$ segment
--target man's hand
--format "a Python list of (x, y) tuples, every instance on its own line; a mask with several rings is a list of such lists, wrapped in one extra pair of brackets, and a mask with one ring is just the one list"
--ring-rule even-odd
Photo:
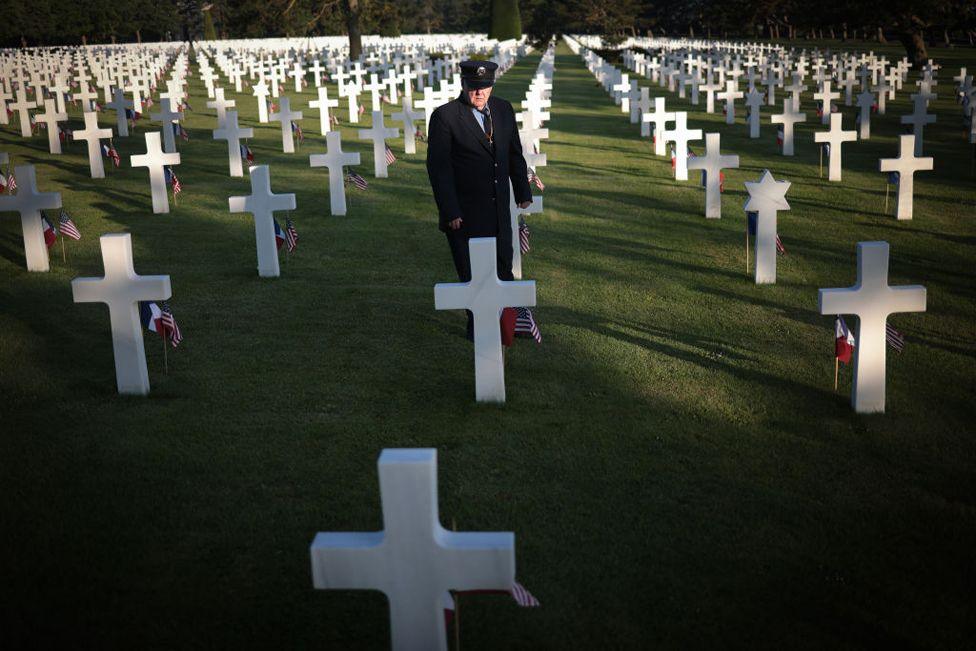
[(520, 209), (524, 209), (529, 207), (534, 202), (530, 201), (525, 201), (517, 204)]
[(459, 230), (462, 222), (462, 218), (456, 218), (448, 223), (449, 228), (452, 230)]

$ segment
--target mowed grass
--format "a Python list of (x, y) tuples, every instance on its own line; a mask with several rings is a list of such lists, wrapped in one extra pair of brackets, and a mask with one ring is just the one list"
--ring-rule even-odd
[[(926, 129), (926, 153), (936, 157), (936, 171), (916, 176), (915, 220), (902, 223), (883, 213), (884, 185), (876, 160), (897, 153), (898, 116), (909, 112), (906, 91), (872, 122), (872, 140), (844, 145), (844, 182), (818, 178), (813, 102), (792, 159), (780, 157), (765, 107), (762, 139), (750, 142), (741, 109), (735, 126), (695, 110), (689, 125), (722, 133), (723, 151), (741, 155), (741, 169), (727, 171), (722, 221), (705, 220), (697, 175), (681, 184), (565, 45), (559, 44), (548, 141), (544, 214), (530, 217), (533, 251), (524, 259), (525, 277), (537, 281), (541, 347), (521, 340), (507, 355), (507, 405), (475, 404), (472, 355), (460, 314), (434, 311), (432, 285), (455, 277), (427, 183), (423, 146), (391, 167), (390, 178), (373, 180), (371, 148), (343, 118), (344, 148), (362, 152), (368, 192), (349, 189), (349, 216), (329, 217), (326, 171), (309, 168), (307, 154), (325, 151), (307, 91), (291, 103), (305, 112), (306, 143), (293, 155), (282, 154), (278, 124), (258, 125), (254, 97), (234, 94), (259, 164), (270, 164), (273, 191), (296, 193), (299, 250), (283, 262), (281, 279), (257, 278), (252, 218), (227, 212), (227, 196), (250, 194), (248, 180), (227, 178), (226, 143), (209, 139), (216, 120), (194, 75), (180, 175), (185, 190), (169, 215), (152, 215), (146, 170), (128, 167), (128, 155), (144, 151), (145, 120), (130, 139), (115, 139), (125, 164), (101, 182), (89, 179), (84, 145), (71, 143), (62, 157), (50, 157), (43, 133), (23, 142), (12, 125), (0, 131), (1, 150), (37, 166), (40, 189), (58, 191), (85, 238), (68, 244), (67, 265), (56, 248), (48, 275), (25, 272), (18, 218), (0, 216), (0, 495), (3, 637), (11, 647), (138, 648), (385, 648), (389, 643), (388, 607), (381, 593), (312, 590), (307, 548), (316, 531), (364, 531), (382, 528), (375, 459), (385, 447), (437, 447), (441, 522), (465, 531), (499, 530), (516, 532), (518, 577), (544, 604), (530, 611), (499, 595), (463, 598), (463, 648), (810, 647), (960, 647), (973, 634), (974, 446), (976, 179), (948, 82), (972, 51), (940, 51), (939, 123)], [(850, 369), (842, 367), (842, 390), (833, 392), (833, 318), (817, 314), (817, 288), (853, 285), (856, 241), (881, 240), (891, 243), (891, 284), (925, 284), (929, 311), (890, 319), (909, 339), (904, 353), (888, 355), (888, 414), (858, 417), (849, 406)], [(164, 371), (160, 340), (146, 337), (152, 393), (146, 400), (117, 397), (106, 307), (72, 304), (70, 278), (102, 274), (97, 235), (131, 231), (137, 272), (171, 274), (173, 309), (186, 337)], [(777, 285), (756, 286), (744, 268), (744, 184), (765, 168), (793, 183), (778, 226), (789, 255), (780, 258)], [(497, 84), (497, 95), (519, 101), (539, 61), (529, 55)], [(853, 108), (844, 107), (846, 129), (853, 128)], [(668, 107), (689, 108), (668, 94)]]

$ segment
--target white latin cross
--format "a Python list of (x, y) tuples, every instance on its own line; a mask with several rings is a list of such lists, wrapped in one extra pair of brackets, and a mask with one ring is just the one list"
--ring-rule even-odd
[(113, 92), (113, 101), (106, 104), (106, 107), (116, 110), (117, 130), (119, 137), (126, 137), (129, 135), (128, 126), (128, 119), (126, 110), (134, 107), (134, 103), (130, 100), (125, 99), (124, 93), (121, 88), (115, 88)]
[(842, 126), (843, 114), (838, 112), (831, 114), (830, 131), (814, 133), (816, 143), (828, 143), (829, 147), (828, 157), (829, 161), (829, 168), (828, 181), (842, 181), (842, 146), (844, 142), (852, 142), (857, 140), (857, 133), (853, 131), (844, 131)]
[(205, 102), (207, 107), (215, 109), (217, 117), (217, 124), (218, 128), (223, 127), (227, 109), (236, 107), (236, 100), (225, 100), (225, 92), (223, 88), (216, 88), (214, 91), (214, 100)]
[(346, 215), (345, 180), (344, 165), (359, 165), (361, 160), (359, 152), (343, 152), (341, 148), (341, 135), (339, 131), (331, 131), (326, 134), (327, 154), (309, 155), (310, 167), (326, 167), (329, 174), (330, 200), (331, 215)]
[(133, 155), (129, 158), (131, 166), (146, 166), (149, 170), (153, 208), (154, 214), (169, 213), (168, 194), (165, 177), (165, 167), (180, 164), (180, 153), (163, 153), (160, 143), (160, 134), (156, 132), (149, 132), (145, 134), (147, 154)]
[(404, 143), (404, 150), (406, 154), (416, 154), (416, 129), (414, 122), (423, 118), (425, 113), (414, 111), (412, 105), (412, 97), (408, 95), (404, 95), (402, 99), (402, 111), (391, 113), (391, 118), (396, 121), (400, 121), (403, 125)]
[(384, 123), (384, 115), (382, 111), (372, 111), (372, 127), (368, 129), (360, 129), (358, 133), (360, 140), (373, 140), (374, 174), (376, 178), (388, 178), (385, 139), (390, 138), (395, 138), (399, 136), (399, 129), (392, 127), (386, 127)]
[(687, 164), (688, 152), (688, 143), (692, 140), (702, 139), (702, 129), (688, 129), (686, 124), (687, 112), (680, 111), (676, 113), (674, 129), (665, 131), (660, 135), (667, 142), (675, 142), (675, 176), (676, 180), (684, 181), (688, 180), (688, 168)]
[(176, 149), (174, 133), (172, 125), (179, 122), (183, 115), (181, 112), (172, 110), (171, 105), (172, 99), (168, 98), (164, 98), (160, 100), (161, 109), (160, 113), (151, 114), (151, 120), (162, 122), (162, 128), (164, 151), (168, 153), (175, 153)]
[(280, 103), (279, 112), (273, 113), (269, 116), (270, 120), (281, 122), (282, 145), (284, 153), (294, 153), (295, 149), (292, 122), (296, 120), (301, 120), (303, 116), (302, 111), (290, 111), (290, 99), (287, 97), (280, 97)]
[(793, 107), (792, 100), (788, 99), (783, 99), (783, 114), (771, 114), (771, 123), (776, 124), (783, 124), (782, 153), (785, 156), (794, 156), (794, 124), (806, 121), (806, 114), (796, 112)]
[[(213, 139), (218, 140), (222, 139), (227, 141), (228, 145), (229, 167), (231, 177), (243, 177), (241, 144), (240, 139), (253, 137), (253, 128), (242, 128), (238, 126), (238, 112), (233, 110), (226, 112), (222, 121), (219, 122), (219, 128), (213, 131)], [(217, 92), (223, 90), (218, 88)]]
[(130, 395), (147, 395), (149, 391), (149, 382), (138, 302), (143, 301), (167, 300), (171, 295), (170, 276), (140, 276), (134, 271), (131, 236), (128, 232), (101, 235), (100, 242), (105, 274), (102, 278), (76, 278), (71, 282), (74, 303), (99, 302), (106, 303), (109, 308), (118, 393)]
[(879, 164), (880, 172), (897, 172), (899, 176), (898, 183), (896, 218), (900, 220), (912, 220), (913, 213), (914, 173), (920, 171), (931, 171), (934, 167), (934, 159), (930, 157), (919, 158), (914, 154), (914, 135), (900, 135), (900, 151), (898, 157), (890, 159), (880, 159)]
[(705, 218), (721, 218), (721, 169), (739, 168), (739, 155), (722, 155), (720, 151), (720, 133), (706, 133), (705, 137), (706, 143), (706, 152), (704, 156), (694, 156), (688, 162), (689, 169), (701, 169), (705, 179), (706, 198), (705, 203)]
[(513, 278), (520, 280), (522, 277), (522, 260), (519, 235), (519, 216), (523, 214), (541, 214), (543, 210), (543, 196), (540, 195), (532, 196), (531, 204), (525, 208), (520, 208), (516, 202), (514, 189), (509, 179), (510, 193), (510, 203), (509, 210), (511, 217), (512, 247), (513, 251), (512, 264), (512, 268)]
[(392, 645), (394, 651), (448, 651), (442, 599), (451, 590), (511, 590), (515, 580), (514, 534), (509, 532), (457, 532), (444, 529), (439, 520), (436, 449), (384, 449), (379, 457), (378, 466), (384, 529), (377, 532), (318, 532), (310, 547), (314, 588), (320, 589), (369, 589), (383, 591), (389, 602)]
[(820, 289), (818, 299), (820, 314), (853, 314), (859, 318), (854, 351), (852, 400), (856, 413), (881, 413), (885, 411), (886, 384), (886, 326), (888, 316), (893, 313), (926, 311), (926, 289), (922, 286), (888, 286), (889, 248), (888, 242), (858, 242), (857, 247), (857, 283), (848, 288)]
[(654, 139), (655, 155), (663, 157), (666, 153), (666, 143), (663, 135), (666, 129), (667, 123), (675, 120), (676, 113), (665, 111), (665, 104), (666, 98), (662, 97), (654, 97), (654, 110), (644, 114), (642, 120), (646, 123), (654, 123), (653, 134)]
[(730, 80), (726, 82), (726, 90), (717, 94), (717, 98), (725, 101), (726, 124), (734, 124), (735, 114), (735, 100), (740, 99), (744, 97), (744, 93), (738, 90), (736, 82)]
[(748, 115), (750, 138), (755, 139), (760, 137), (760, 127), (761, 107), (763, 103), (763, 94), (753, 87), (746, 95), (745, 100), (745, 105), (749, 108)]
[[(329, 99), (327, 86), (317, 86), (317, 99), (309, 101), (309, 109), (319, 109), (320, 125), (320, 134), (325, 135), (331, 130), (330, 117), (330, 108), (337, 108), (340, 102), (336, 99)], [(314, 63), (318, 63), (317, 59)]]
[(46, 123), (49, 146), (49, 152), (52, 154), (61, 154), (62, 152), (58, 122), (68, 121), (68, 116), (66, 112), (56, 112), (56, 101), (52, 99), (48, 99), (44, 101), (45, 113), (35, 115), (35, 121)]
[(858, 122), (859, 130), (859, 139), (866, 140), (870, 138), (870, 128), (871, 112), (875, 99), (873, 94), (870, 90), (866, 90), (857, 95), (856, 104), (859, 108), (859, 118)]
[[(282, 210), (294, 210), (296, 206), (295, 194), (273, 194), (270, 187), (270, 173), (267, 165), (249, 167), (252, 194), (248, 196), (237, 196), (229, 197), (229, 210), (233, 213), (249, 212), (253, 215), (254, 221), (258, 262), (258, 272), (260, 277), (278, 277), (280, 273), (274, 223), (274, 212)], [(229, 111), (228, 118), (235, 113)]]
[(16, 212), (20, 214), (26, 261), (28, 271), (45, 272), (49, 270), (48, 250), (45, 241), (41, 210), (53, 209), (61, 207), (61, 194), (56, 192), (38, 192), (36, 182), (35, 169), (33, 164), (15, 167), (15, 176), (18, 188), (16, 195), (0, 195), (0, 212)]
[(100, 139), (112, 138), (113, 133), (111, 128), (98, 128), (98, 114), (94, 112), (84, 112), (85, 128), (73, 131), (73, 137), (74, 141), (84, 140), (87, 144), (91, 178), (105, 178)]
[(471, 277), (469, 282), (436, 284), (434, 289), (436, 309), (467, 309), (473, 313), (474, 326), (475, 382), (477, 402), (505, 402), (504, 366), (499, 318), (504, 307), (530, 307), (536, 305), (535, 281), (500, 281), (497, 273), (496, 238), (470, 238), (469, 242)]
[(925, 124), (936, 123), (936, 114), (927, 114), (927, 101), (921, 94), (916, 94), (912, 96), (914, 109), (912, 115), (901, 116), (901, 124), (911, 124), (913, 128), (913, 133), (915, 137), (914, 146), (914, 152), (915, 156), (922, 156), (923, 150), (923, 133)]

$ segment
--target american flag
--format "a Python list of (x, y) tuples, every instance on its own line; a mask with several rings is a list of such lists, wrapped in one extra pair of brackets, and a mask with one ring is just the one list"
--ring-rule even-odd
[(185, 111), (191, 111), (193, 110), (189, 103), (184, 99), (182, 103), (182, 110)]
[(786, 250), (778, 234), (776, 236), (775, 243), (776, 249), (778, 254), (782, 255), (786, 255)]
[(892, 185), (898, 185), (900, 180), (900, 173), (896, 171), (891, 172), (887, 172), (886, 183)]
[(178, 194), (182, 191), (181, 183), (169, 166), (165, 166), (164, 169), (166, 183), (172, 186), (174, 196)]
[(536, 186), (540, 191), (544, 191), (545, 186), (540, 177), (538, 176), (533, 168), (529, 168), (528, 175), (528, 181)]
[(286, 224), (285, 231), (287, 248), (288, 252), (292, 252), (297, 248), (298, 236), (297, 232), (291, 219), (287, 219)]
[(11, 193), (18, 188), (14, 174), (8, 170), (7, 183), (7, 189), (8, 193)]
[(59, 224), (62, 235), (69, 237), (75, 240), (80, 240), (81, 236), (80, 232), (63, 207), (60, 209)]
[(527, 254), (530, 250), (530, 245), (529, 241), (530, 233), (529, 227), (525, 221), (524, 217), (520, 217), (519, 226), (519, 245), (521, 254)]
[(359, 175), (354, 171), (350, 170), (346, 176), (346, 180), (352, 183), (361, 190), (365, 190), (368, 188), (368, 184), (366, 180), (360, 175)]
[(110, 144), (108, 145), (102, 143), (102, 152), (104, 156), (110, 158), (117, 169), (120, 165), (120, 156), (116, 150), (114, 149), (114, 145)]
[[(461, 596), (481, 594), (508, 594), (513, 598), (518, 606), (523, 607), (540, 607), (540, 602), (524, 586), (517, 582), (515, 582), (510, 590), (474, 590), (450, 591), (454, 596)], [(444, 606), (446, 621), (450, 622), (454, 614), (455, 604), (448, 594)]]
[(387, 165), (390, 165), (396, 162), (397, 159), (392, 150), (388, 145), (384, 145), (385, 149), (386, 161)]
[(527, 308), (523, 307), (516, 307), (516, 315), (515, 334), (529, 336), (535, 339), (536, 343), (541, 343), (542, 338), (536, 322), (531, 311)]
[(170, 307), (167, 301), (164, 301), (159, 305), (161, 312), (162, 335), (168, 334), (172, 347), (177, 347), (182, 340), (182, 335), (179, 327), (174, 317)]
[(784, 131), (781, 129), (777, 131), (777, 145), (783, 145), (784, 139)]
[(330, 114), (329, 118), (329, 122), (331, 126), (338, 126), (339, 122), (339, 121), (338, 117), (334, 114)]
[(189, 141), (189, 135), (185, 128), (181, 125), (177, 125), (178, 127), (178, 132), (181, 138), (185, 141)]
[(889, 324), (886, 323), (886, 342), (899, 353), (903, 351), (905, 344), (905, 340), (904, 336)]
[(292, 123), (292, 130), (295, 135), (298, 139), (300, 144), (304, 142), (304, 135), (302, 129), (298, 123), (293, 121)]
[(417, 128), (415, 134), (414, 134), (416, 139), (421, 142), (427, 142), (427, 138), (419, 128)]
[(515, 582), (510, 592), (513, 598), (520, 607), (539, 607), (540, 603), (537, 598), (532, 595), (526, 588), (519, 583)]

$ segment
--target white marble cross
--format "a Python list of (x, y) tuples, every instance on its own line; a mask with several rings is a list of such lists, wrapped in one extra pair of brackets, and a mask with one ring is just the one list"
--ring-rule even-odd
[(857, 413), (883, 413), (885, 409), (886, 385), (886, 324), (888, 316), (893, 313), (926, 311), (926, 289), (922, 286), (888, 286), (889, 248), (888, 242), (874, 242), (858, 242), (857, 247), (857, 283), (850, 288), (820, 289), (818, 299), (820, 314), (853, 314), (858, 316), (858, 329), (854, 348), (852, 402)]
[(44, 236), (41, 211), (61, 207), (61, 194), (54, 192), (38, 192), (36, 182), (35, 169), (33, 164), (15, 167), (15, 176), (18, 188), (16, 195), (0, 195), (0, 212), (16, 212), (20, 214), (26, 261), (28, 271), (45, 272), (49, 270), (49, 258)]
[(735, 100), (744, 98), (744, 93), (738, 90), (736, 82), (730, 80), (726, 82), (726, 90), (717, 94), (717, 98), (725, 101), (725, 106), (726, 124), (734, 124), (735, 116)]
[[(338, 107), (340, 101), (336, 99), (329, 99), (328, 94), (328, 88), (324, 86), (318, 86), (317, 91), (317, 99), (309, 102), (309, 109), (319, 109), (320, 125), (320, 134), (325, 135), (331, 131), (330, 116), (330, 109)], [(317, 59), (314, 63), (318, 63)]]
[(66, 112), (56, 112), (56, 101), (52, 99), (48, 99), (44, 101), (45, 113), (35, 115), (35, 121), (46, 123), (49, 146), (49, 152), (52, 154), (61, 154), (62, 150), (58, 123), (69, 120)]
[(384, 449), (379, 457), (378, 466), (384, 529), (377, 532), (319, 532), (310, 546), (313, 582), (316, 589), (370, 589), (383, 591), (389, 601), (392, 645), (393, 651), (448, 651), (442, 600), (449, 590), (511, 590), (515, 580), (514, 534), (509, 532), (457, 532), (444, 529), (439, 520), (436, 449)]
[(640, 124), (640, 133), (641, 137), (651, 137), (650, 120), (644, 120), (644, 116), (649, 114), (652, 103), (649, 93), (649, 88), (642, 86), (639, 100), (635, 103), (638, 112)]
[(405, 95), (402, 99), (402, 110), (391, 114), (391, 118), (396, 121), (400, 121), (403, 125), (404, 143), (404, 150), (406, 154), (416, 154), (416, 128), (414, 123), (424, 117), (424, 113), (412, 110), (412, 97)]
[(666, 98), (662, 97), (654, 97), (654, 111), (643, 114), (642, 119), (644, 123), (653, 123), (654, 127), (653, 132), (654, 139), (655, 155), (660, 156), (666, 155), (666, 143), (663, 135), (665, 131), (667, 123), (675, 120), (676, 113), (665, 111), (665, 104)]
[[(270, 187), (270, 173), (267, 165), (249, 167), (252, 194), (248, 196), (237, 196), (229, 197), (229, 210), (233, 213), (250, 212), (254, 218), (259, 277), (276, 277), (280, 275), (278, 252), (275, 235), (274, 222), (274, 212), (282, 210), (294, 210), (296, 206), (295, 194), (273, 194)], [(228, 112), (229, 118), (235, 112)]]
[(259, 122), (263, 124), (268, 122), (268, 107), (267, 98), (269, 94), (269, 88), (267, 82), (262, 78), (258, 83), (253, 85), (252, 90), (252, 95), (257, 98)]
[(30, 138), (32, 135), (32, 130), (30, 118), (30, 110), (36, 106), (35, 101), (28, 101), (26, 97), (26, 91), (23, 82), (18, 88), (16, 92), (17, 101), (9, 104), (8, 108), (19, 113), (19, 118), (22, 138)]
[[(535, 281), (500, 281), (497, 274), (496, 238), (471, 238), (469, 244), (472, 280), (464, 283), (443, 283), (435, 285), (435, 308), (439, 310), (450, 309), (466, 309), (472, 311), (474, 318), (474, 340), (476, 401), (481, 402), (505, 402), (504, 368), (499, 317), (504, 307), (530, 307), (536, 305)], [(512, 246), (519, 246), (516, 239)]]
[(776, 282), (776, 261), (777, 212), (791, 209), (785, 197), (791, 183), (787, 181), (776, 181), (767, 168), (757, 182), (745, 182), (749, 197), (744, 206), (744, 211), (757, 213), (755, 252), (756, 250), (755, 284), (771, 284)]
[(829, 123), (829, 117), (832, 113), (832, 100), (840, 98), (840, 92), (831, 92), (831, 81), (825, 80), (821, 90), (813, 94), (814, 99), (820, 101), (822, 106), (821, 115), (822, 124), (825, 125)]
[(771, 122), (774, 124), (783, 124), (782, 154), (785, 156), (794, 156), (794, 124), (806, 121), (806, 114), (796, 112), (793, 107), (792, 100), (788, 99), (784, 99), (783, 104), (784, 108), (782, 114), (775, 114), (771, 115)]
[(702, 139), (702, 129), (688, 129), (686, 124), (687, 112), (680, 111), (676, 113), (674, 129), (665, 131), (661, 134), (661, 138), (667, 142), (675, 142), (675, 179), (683, 181), (688, 180), (688, 168), (687, 164), (688, 152), (688, 141)]
[(98, 128), (98, 114), (94, 112), (84, 112), (85, 129), (78, 129), (73, 132), (73, 139), (77, 141), (82, 140), (86, 141), (90, 168), (91, 178), (105, 178), (100, 139), (112, 138), (113, 132), (111, 128)]
[(399, 136), (399, 129), (392, 127), (386, 127), (384, 123), (384, 115), (382, 111), (372, 111), (372, 127), (368, 129), (360, 129), (358, 133), (360, 140), (373, 140), (374, 176), (378, 178), (388, 178), (385, 139), (390, 138), (395, 138)]
[(168, 98), (164, 98), (160, 100), (161, 112), (150, 116), (153, 121), (162, 121), (163, 147), (164, 151), (168, 153), (176, 153), (175, 137), (172, 125), (182, 119), (183, 113), (172, 110), (171, 105), (172, 100)]
[(694, 156), (688, 162), (689, 169), (701, 169), (705, 175), (706, 198), (705, 203), (705, 218), (721, 218), (721, 169), (739, 168), (739, 155), (722, 155), (720, 151), (720, 133), (706, 133), (705, 137), (706, 143), (706, 154), (702, 156)]
[(923, 150), (923, 133), (925, 124), (936, 123), (936, 114), (927, 114), (927, 101), (922, 95), (916, 94), (912, 95), (914, 110), (912, 114), (901, 117), (901, 124), (911, 124), (913, 128), (913, 133), (915, 137), (914, 146), (914, 152), (915, 156), (922, 156)]
[(134, 103), (130, 100), (125, 99), (124, 92), (121, 88), (115, 88), (113, 92), (113, 101), (107, 104), (106, 107), (116, 110), (117, 130), (119, 137), (126, 137), (129, 135), (128, 126), (128, 119), (126, 110), (134, 107)]
[(216, 109), (217, 119), (217, 123), (218, 129), (224, 126), (224, 121), (227, 113), (227, 109), (236, 107), (236, 100), (225, 100), (225, 92), (223, 88), (214, 88), (214, 101), (206, 101), (206, 107)]
[(292, 122), (296, 120), (301, 120), (303, 116), (302, 111), (290, 111), (290, 98), (281, 96), (280, 101), (279, 112), (273, 113), (269, 116), (270, 120), (281, 122), (281, 127), (282, 145), (284, 153), (294, 153), (295, 149), (294, 142)]
[[(226, 112), (223, 118), (219, 123), (219, 128), (213, 131), (213, 139), (218, 140), (222, 139), (228, 141), (229, 171), (231, 177), (243, 177), (242, 157), (240, 139), (253, 137), (253, 128), (242, 128), (238, 126), (238, 116), (237, 111), (232, 110)], [(219, 93), (223, 89), (218, 88), (215, 92)]]
[(875, 100), (874, 95), (870, 90), (866, 90), (857, 95), (856, 104), (859, 108), (859, 118), (858, 122), (859, 130), (859, 139), (866, 140), (870, 138), (870, 129), (871, 111)]
[(134, 271), (131, 238), (129, 233), (102, 234), (100, 241), (105, 274), (102, 278), (76, 278), (71, 282), (74, 303), (105, 302), (109, 307), (118, 393), (130, 395), (147, 395), (150, 391), (138, 302), (145, 301), (167, 300), (171, 295), (170, 276), (140, 276)]
[(516, 202), (514, 189), (509, 179), (510, 193), (510, 199), (509, 212), (511, 216), (512, 248), (513, 248), (512, 269), (513, 277), (517, 280), (522, 279), (522, 260), (519, 235), (519, 225), (518, 220), (520, 215), (525, 214), (541, 214), (543, 211), (543, 196), (539, 195), (532, 196), (531, 204), (525, 208), (520, 208)]
[(914, 173), (920, 171), (929, 171), (934, 169), (934, 159), (930, 157), (919, 158), (914, 152), (914, 143), (915, 135), (900, 135), (900, 151), (898, 157), (890, 159), (880, 159), (879, 164), (880, 172), (895, 172), (899, 173), (896, 216), (897, 220), (910, 220), (913, 216)]
[(330, 199), (331, 215), (336, 216), (346, 214), (345, 181), (344, 165), (359, 165), (361, 158), (359, 152), (343, 152), (341, 148), (341, 135), (339, 131), (331, 131), (326, 134), (327, 154), (309, 155), (310, 167), (327, 167), (329, 175)]
[(815, 143), (829, 143), (829, 166), (828, 181), (842, 181), (842, 146), (844, 142), (852, 142), (857, 140), (857, 133), (853, 131), (843, 131), (842, 125), (843, 113), (831, 113), (830, 127), (829, 131), (815, 133)]
[(129, 158), (132, 167), (144, 166), (149, 169), (153, 209), (154, 214), (169, 213), (168, 192), (166, 184), (164, 167), (180, 164), (180, 153), (164, 153), (160, 145), (160, 132), (147, 132), (145, 136), (147, 149), (147, 154), (133, 155)]

